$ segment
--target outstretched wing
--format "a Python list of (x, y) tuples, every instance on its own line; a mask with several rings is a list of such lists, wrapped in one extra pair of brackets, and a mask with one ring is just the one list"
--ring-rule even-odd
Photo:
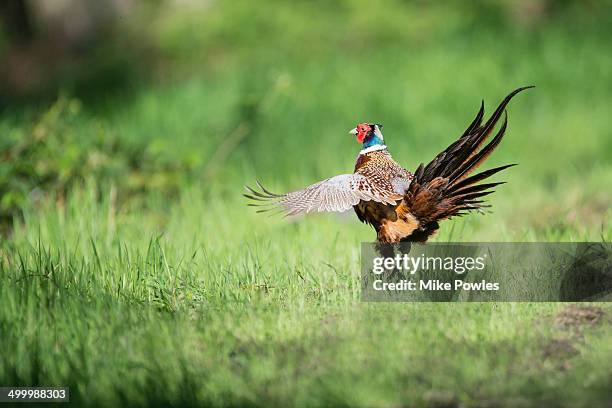
[[(478, 184), (477, 183), (515, 164), (510, 164), (498, 167), (469, 176), (476, 168), (480, 166), (500, 143), (506, 130), (507, 120), (505, 109), (512, 98), (520, 92), (531, 87), (523, 87), (511, 92), (500, 104), (486, 123), (482, 124), (484, 113), (484, 103), (481, 107), (474, 120), (468, 127), (460, 138), (439, 154), (425, 167), (422, 163), (414, 173), (414, 178), (400, 207), (414, 216), (419, 222), (419, 227), (424, 234), (428, 229), (433, 230), (438, 229), (436, 221), (486, 207), (481, 198), (493, 192), (492, 188), (503, 182)], [(492, 133), (492, 129), (504, 113), (504, 120), (498, 131), (488, 144), (482, 146)]]
[(244, 194), (248, 199), (258, 201), (248, 205), (262, 207), (257, 212), (261, 212), (278, 209), (287, 215), (295, 215), (313, 212), (332, 211), (341, 212), (349, 209), (361, 201), (374, 201), (395, 205), (403, 196), (394, 191), (380, 187), (361, 174), (355, 173), (335, 176), (314, 184), (304, 189), (285, 194), (275, 194), (266, 189), (258, 181), (257, 183), (261, 191), (245, 186), (251, 194)]

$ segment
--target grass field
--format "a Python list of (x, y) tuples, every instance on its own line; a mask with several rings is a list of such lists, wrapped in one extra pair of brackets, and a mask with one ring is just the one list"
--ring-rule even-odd
[[(220, 3), (202, 11), (176, 12), (148, 22), (164, 60), (146, 79), (132, 79), (131, 86), (82, 96), (67, 83), (59, 100), (13, 104), (0, 113), (0, 137), (5, 147), (10, 141), (41, 137), (51, 152), (18, 164), (38, 177), (56, 165), (56, 188), (21, 187), (7, 190), (17, 198), (0, 244), (0, 385), (69, 385), (72, 400), (80, 405), (269, 406), (353, 406), (604, 407), (612, 405), (612, 307), (605, 303), (582, 309), (576, 305), (540, 303), (431, 304), (427, 303), (373, 304), (360, 302), (359, 243), (375, 239), (375, 233), (350, 213), (289, 220), (258, 215), (245, 206), (242, 186), (260, 178), (273, 190), (291, 190), (338, 173), (350, 172), (359, 147), (347, 131), (361, 120), (384, 123), (385, 140), (395, 158), (410, 170), (431, 159), (463, 131), (484, 99), (489, 111), (511, 90), (522, 85), (537, 85), (511, 102), (507, 137), (486, 166), (520, 163), (496, 178), (508, 182), (491, 197), (492, 213), (445, 222), (435, 241), (609, 241), (612, 237), (612, 129), (608, 112), (612, 101), (612, 55), (609, 50), (611, 12), (604, 6), (589, 13), (571, 9), (530, 26), (509, 22), (452, 7), (407, 5), (390, 1), (381, 9), (364, 2), (269, 4), (264, 12), (252, 2)], [(73, 174), (80, 162), (98, 163)], [(119, 144), (104, 151), (108, 139)]]

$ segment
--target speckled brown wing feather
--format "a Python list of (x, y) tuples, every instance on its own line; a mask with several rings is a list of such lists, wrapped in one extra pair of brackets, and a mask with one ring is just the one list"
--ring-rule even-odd
[(285, 194), (275, 194), (266, 189), (258, 182), (259, 190), (246, 186), (250, 193), (244, 195), (253, 202), (248, 205), (260, 207), (259, 212), (269, 211), (275, 209), (279, 209), (287, 215), (298, 215), (312, 212), (333, 211), (340, 212), (345, 211), (361, 202), (375, 202), (395, 206), (403, 197), (410, 183), (412, 175), (396, 163), (386, 151), (377, 151), (366, 154), (362, 161), (357, 164), (355, 173), (335, 176), (314, 184), (304, 189)]
[(243, 195), (254, 202), (248, 205), (261, 207), (258, 212), (269, 211), (277, 208), (287, 215), (298, 215), (312, 212), (333, 211), (342, 212), (351, 208), (362, 200), (373, 201), (390, 204), (395, 204), (402, 199), (403, 195), (395, 192), (387, 186), (376, 182), (359, 173), (334, 176), (309, 186), (304, 189), (284, 194), (276, 194), (269, 191), (258, 182), (259, 190), (246, 186), (250, 193)]
[(391, 156), (386, 150), (382, 150), (360, 155), (357, 160), (355, 168), (355, 172), (363, 175), (374, 183), (385, 188), (385, 189), (394, 191), (403, 195), (408, 188), (413, 178), (412, 174), (400, 166)]

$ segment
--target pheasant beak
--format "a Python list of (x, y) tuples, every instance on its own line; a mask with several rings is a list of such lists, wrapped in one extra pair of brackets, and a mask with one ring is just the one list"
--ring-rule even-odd
[(354, 128), (350, 130), (349, 133), (349, 134), (353, 135), (357, 135), (358, 133), (358, 132), (357, 128)]

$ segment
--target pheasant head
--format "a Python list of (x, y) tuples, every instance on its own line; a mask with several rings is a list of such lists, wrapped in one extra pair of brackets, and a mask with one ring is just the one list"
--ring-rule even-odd
[(348, 133), (355, 135), (358, 142), (363, 144), (363, 149), (366, 149), (380, 147), (384, 147), (384, 138), (381, 130), (384, 126), (381, 124), (360, 123)]

